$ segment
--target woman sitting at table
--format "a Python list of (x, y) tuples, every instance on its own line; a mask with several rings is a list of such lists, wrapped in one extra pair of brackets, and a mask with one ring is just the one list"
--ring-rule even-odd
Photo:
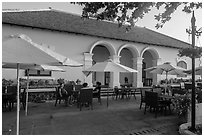
[(98, 101), (101, 105), (101, 94), (100, 96), (101, 90), (101, 83), (100, 82), (96, 82), (96, 86), (94, 90), (95, 92), (93, 94), (93, 98), (96, 97), (94, 98), (98, 98)]

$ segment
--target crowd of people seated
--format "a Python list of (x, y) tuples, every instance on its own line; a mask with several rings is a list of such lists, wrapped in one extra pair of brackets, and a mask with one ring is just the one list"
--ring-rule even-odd
[[(70, 83), (70, 81), (65, 83), (65, 81), (61, 79), (57, 82), (59, 82), (59, 86), (57, 87), (56, 98), (55, 106), (56, 106), (58, 102), (58, 100), (60, 104), (61, 100), (64, 100), (66, 106), (70, 106), (77, 102), (80, 94), (80, 90), (82, 89), (86, 89), (90, 88), (88, 85), (88, 83), (83, 83), (82, 85), (80, 80), (75, 81), (77, 82), (71, 81)], [(98, 102), (101, 103), (101, 98), (100, 94), (101, 90), (101, 84), (100, 82), (96, 82), (96, 84), (94, 88), (91, 87), (93, 90), (93, 98), (98, 98)]]

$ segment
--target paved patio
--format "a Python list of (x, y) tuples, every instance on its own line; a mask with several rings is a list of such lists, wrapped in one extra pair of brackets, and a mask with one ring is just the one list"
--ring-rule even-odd
[[(65, 107), (63, 103), (56, 106), (54, 106), (54, 101), (43, 103), (29, 103), (28, 116), (25, 116), (24, 110), (20, 110), (20, 134), (25, 135), (90, 135), (142, 135), (162, 135), (160, 134), (169, 135), (178, 135), (178, 117), (174, 114), (165, 116), (159, 113), (157, 118), (155, 118), (153, 113), (147, 112), (144, 116), (144, 109), (139, 109), (140, 98), (138, 94), (136, 101), (133, 97), (129, 100), (114, 100), (113, 101), (111, 97), (109, 101), (109, 106), (107, 109), (106, 102), (106, 98), (102, 98), (102, 105), (98, 104), (97, 99), (94, 99), (93, 110), (83, 107), (81, 112), (76, 105)], [(16, 109), (14, 109), (10, 112), (2, 112), (2, 134), (16, 134)]]

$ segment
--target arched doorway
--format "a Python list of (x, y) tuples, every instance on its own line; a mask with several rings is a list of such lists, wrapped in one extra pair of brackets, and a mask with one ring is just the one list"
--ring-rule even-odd
[[(120, 64), (122, 64), (123, 65), (137, 70), (137, 58), (139, 57), (139, 53), (135, 46), (135, 45), (126, 44), (122, 46), (121, 46), (119, 50), (118, 51), (118, 55), (120, 58)], [(137, 85), (137, 74), (135, 73), (120, 73), (119, 78), (120, 76), (120, 80), (119, 80), (121, 85), (127, 85), (136, 87)]]
[[(132, 60), (133, 56), (131, 51), (127, 48), (124, 48), (121, 50), (120, 57), (121, 55), (120, 59), (120, 63), (125, 66), (132, 68), (133, 68), (133, 62)], [(120, 81), (121, 85), (130, 85), (132, 86), (133, 81), (133, 77), (132, 73), (120, 73)]]
[[(98, 62), (103, 62), (107, 60), (108, 58), (109, 60), (110, 54), (109, 50), (104, 46), (102, 45), (97, 45), (93, 48), (92, 52), (93, 56), (92, 55), (93, 62), (92, 66), (93, 65)], [(108, 72), (94, 72), (92, 76), (92, 81), (94, 86), (97, 81), (98, 81), (102, 83), (102, 85), (104, 85), (108, 86), (110, 82), (110, 73)]]
[(144, 69), (152, 67), (157, 65), (158, 63), (159, 56), (157, 51), (153, 48), (147, 48), (145, 49), (144, 49), (141, 55), (143, 59), (142, 66), (142, 78), (143, 86), (150, 86), (154, 84), (157, 84), (157, 74), (153, 74), (148, 71), (144, 71)]

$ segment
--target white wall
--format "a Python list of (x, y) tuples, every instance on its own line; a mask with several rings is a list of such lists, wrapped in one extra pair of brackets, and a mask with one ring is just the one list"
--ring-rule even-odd
[[(110, 44), (114, 47), (116, 51), (115, 52), (117, 53), (120, 47), (125, 44), (130, 44), (135, 46), (139, 53), (140, 55), (142, 51), (144, 48), (149, 47), (155, 48), (158, 52), (159, 56), (162, 60), (162, 62), (170, 62), (175, 65), (177, 64), (177, 61), (182, 60), (180, 59), (185, 60), (185, 61), (188, 65), (188, 69), (192, 68), (191, 67), (191, 60), (189, 59), (178, 58), (177, 56), (178, 50), (174, 48), (163, 47), (159, 46), (152, 46), (145, 44), (129, 42), (119, 40), (107, 39), (103, 38), (84, 35), (74, 34), (62, 32), (46, 30), (44, 29), (38, 29), (34, 28), (32, 29), (28, 27), (23, 27), (11, 25), (7, 25), (3, 24), (2, 27), (2, 40), (4, 40), (8, 35), (21, 34), (25, 34), (31, 38), (34, 42), (40, 44), (42, 43), (50, 46), (52, 49), (61, 54), (77, 61), (83, 64), (84, 62), (84, 58), (83, 53), (85, 52), (89, 52), (93, 44), (98, 41), (105, 41)], [(61, 77), (69, 80), (73, 80), (80, 79), (83, 83), (85, 78), (85, 77), (82, 72), (83, 68), (84, 67), (78, 68), (73, 68), (63, 67), (66, 71), (67, 72), (63, 73), (54, 72), (53, 75), (54, 78), (59, 78)], [(16, 76), (16, 71), (14, 70), (8, 70), (2, 69), (2, 77), (8, 79), (14, 79)], [(20, 76), (24, 77), (24, 71), (21, 71), (21, 75)], [(196, 61), (196, 65), (200, 64), (198, 63), (200, 62)], [(124, 78), (121, 80), (124, 81)], [(129, 63), (131, 62), (126, 62)]]

